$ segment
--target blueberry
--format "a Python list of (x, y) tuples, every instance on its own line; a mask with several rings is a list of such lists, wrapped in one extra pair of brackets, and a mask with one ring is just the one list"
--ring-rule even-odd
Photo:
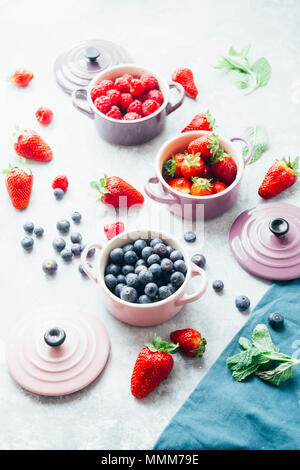
[(184, 261), (182, 260), (177, 260), (176, 262), (175, 260), (174, 267), (175, 271), (178, 271), (184, 273), (182, 274), (186, 274), (187, 270), (187, 267)]
[(204, 255), (200, 254), (196, 254), (192, 256), (191, 261), (199, 267), (202, 268), (204, 268), (206, 264), (206, 259)]
[(121, 269), (123, 275), (125, 276), (130, 273), (133, 273), (134, 271), (134, 267), (131, 265), (124, 265)]
[(68, 233), (70, 228), (70, 222), (68, 220), (64, 219), (58, 221), (56, 225), (57, 229), (60, 233)]
[(64, 261), (71, 261), (73, 257), (73, 255), (72, 251), (67, 249), (63, 249), (61, 252), (61, 256)]
[(41, 227), (39, 226), (34, 229), (34, 234), (35, 234), (37, 238), (41, 238), (42, 237), (44, 233), (44, 229)]
[(125, 252), (124, 257), (124, 264), (131, 265), (135, 265), (136, 261), (137, 263), (138, 258), (135, 252), (132, 250)]
[(168, 245), (167, 244), (167, 248), (166, 246), (168, 255), (169, 257), (174, 250), (174, 248), (172, 246)]
[(146, 261), (143, 259), (138, 259), (135, 265), (135, 267), (137, 267), (141, 265), (147, 266), (146, 265)]
[(177, 250), (175, 250), (169, 255), (171, 256), (169, 256), (171, 260), (173, 263), (178, 260), (183, 259), (183, 256), (181, 252)]
[[(80, 273), (81, 274), (85, 277), (87, 277), (87, 275), (83, 268), (82, 264), (79, 264), (78, 267), (78, 269)], [(92, 268), (92, 265), (89, 263), (87, 263), (90, 268)]]
[(61, 188), (55, 188), (53, 192), (54, 196), (57, 200), (61, 200), (64, 196), (65, 193), (64, 192)]
[(73, 255), (77, 257), (81, 255), (82, 249), (81, 245), (78, 243), (76, 243), (71, 246), (71, 250), (73, 254)]
[(122, 247), (124, 253), (126, 253), (128, 251), (133, 251), (133, 244), (127, 244)]
[(145, 289), (144, 290), (145, 294), (151, 298), (153, 298), (157, 295), (158, 291), (158, 287), (156, 283), (150, 282), (145, 285)]
[(174, 286), (170, 283), (168, 284), (167, 285), (167, 286), (169, 289), (171, 293), (172, 294), (176, 292), (176, 290)]
[(136, 302), (138, 295), (138, 294), (135, 288), (129, 286), (125, 286), (121, 291), (120, 296), (122, 300), (130, 302)]
[(117, 284), (117, 280), (115, 276), (112, 274), (108, 274), (104, 276), (104, 281), (109, 290), (114, 290)]
[(153, 248), (153, 254), (157, 254), (158, 255), (162, 258), (166, 257), (168, 254), (166, 245), (163, 243), (157, 243)]
[(31, 222), (26, 222), (25, 224), (24, 222), (23, 228), (26, 233), (31, 234), (33, 233), (34, 228), (34, 224)]
[(52, 275), (57, 271), (57, 263), (55, 260), (47, 259), (43, 262), (42, 267), (43, 271), (47, 274)]
[(184, 234), (184, 240), (189, 243), (192, 243), (196, 241), (196, 234), (194, 232), (190, 231), (189, 231)]
[(224, 286), (224, 285), (223, 281), (219, 280), (215, 280), (212, 285), (213, 289), (217, 292), (221, 292), (223, 290)]
[(117, 279), (118, 283), (122, 283), (126, 285), (126, 278), (123, 274), (119, 274), (117, 277)]
[(92, 258), (95, 254), (96, 250), (95, 248), (91, 248), (88, 252), (87, 254), (87, 258)]
[(163, 242), (162, 240), (158, 238), (155, 238), (150, 241), (150, 246), (153, 247), (157, 244), (159, 243), (163, 243)]
[(235, 304), (238, 310), (242, 311), (246, 311), (250, 306), (250, 301), (248, 297), (244, 296), (238, 296), (235, 300)]
[(115, 276), (118, 276), (116, 275), (120, 274), (120, 266), (119, 266), (115, 264), (108, 264), (105, 269), (105, 274), (111, 274)]
[(137, 274), (137, 275), (142, 271), (148, 270), (146, 269), (148, 268), (144, 265), (140, 265), (136, 267), (135, 270), (135, 274)]
[(171, 294), (171, 292), (169, 288), (167, 287), (169, 286), (163, 286), (159, 287), (158, 293), (159, 295), (159, 299), (162, 300), (170, 296)]
[(73, 244), (74, 243), (79, 243), (79, 245), (82, 241), (82, 236), (81, 234), (77, 232), (73, 232), (70, 237)]
[(120, 297), (121, 291), (124, 288), (122, 287), (126, 287), (126, 284), (124, 283), (118, 283), (115, 288), (114, 291), (115, 295), (119, 297)]
[(158, 264), (161, 262), (160, 256), (156, 254), (154, 254), (150, 255), (147, 259), (147, 262), (148, 266), (149, 266), (155, 263)]
[(137, 302), (140, 304), (143, 304), (152, 303), (152, 299), (147, 295), (144, 294), (139, 297)]
[(24, 237), (21, 242), (21, 244), (24, 250), (29, 251), (31, 251), (33, 247), (34, 243), (34, 241), (32, 237)]
[(133, 249), (136, 253), (136, 254), (140, 255), (142, 251), (147, 245), (146, 241), (141, 239), (139, 239), (135, 241), (133, 245)]
[(141, 254), (143, 259), (146, 261), (153, 252), (153, 248), (149, 246), (148, 246), (143, 249)]
[(137, 274), (133, 273), (130, 273), (126, 275), (126, 285), (131, 287), (138, 288), (139, 282), (139, 278)]
[(170, 259), (166, 258), (163, 258), (161, 262), (161, 268), (163, 272), (170, 272), (173, 268), (173, 263)]
[(153, 276), (152, 272), (149, 271), (151, 270), (142, 270), (138, 275), (139, 282), (142, 284), (146, 284), (152, 282), (153, 282)]
[(177, 288), (183, 284), (185, 279), (184, 273), (177, 271), (173, 273), (170, 278), (171, 284), (176, 288)]
[(81, 215), (78, 211), (74, 211), (76, 212), (73, 212), (71, 217), (74, 223), (75, 223), (79, 224), (81, 221), (82, 216)]
[(116, 248), (112, 250), (110, 254), (110, 261), (115, 264), (119, 264), (120, 265), (122, 263), (124, 255), (122, 248)]
[(161, 264), (155, 263), (149, 266), (149, 271), (153, 274), (153, 278), (156, 280), (158, 280), (162, 273), (162, 269), (160, 265)]
[(276, 330), (279, 330), (283, 328), (284, 324), (284, 319), (282, 315), (280, 313), (274, 312), (275, 313), (271, 313), (268, 317), (268, 322), (271, 327)]
[(65, 248), (66, 244), (65, 240), (64, 239), (59, 237), (60, 238), (55, 239), (52, 244), (53, 248), (57, 251), (60, 252)]

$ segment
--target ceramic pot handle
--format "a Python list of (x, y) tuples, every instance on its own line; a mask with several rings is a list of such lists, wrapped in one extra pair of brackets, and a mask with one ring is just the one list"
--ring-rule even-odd
[(101, 244), (95, 243), (91, 243), (85, 247), (81, 255), (81, 262), (83, 269), (87, 275), (90, 279), (97, 283), (98, 281), (97, 273), (96, 273), (95, 269), (90, 267), (87, 261), (87, 255), (90, 249), (95, 248), (101, 250), (102, 248)]
[(192, 271), (191, 278), (193, 278), (197, 276), (201, 276), (200, 284), (196, 291), (192, 294), (185, 294), (177, 301), (174, 303), (178, 306), (181, 306), (195, 301), (199, 299), (203, 294), (206, 290), (208, 285), (208, 281), (207, 276), (204, 270), (200, 268), (192, 262)]
[(157, 202), (167, 204), (172, 204), (178, 202), (176, 198), (171, 195), (161, 196), (158, 195), (153, 192), (152, 193), (151, 185), (155, 184), (156, 186), (159, 182), (159, 181), (158, 177), (151, 177), (144, 186), (145, 193), (149, 196), (147, 197), (149, 197)]
[(176, 110), (176, 109), (182, 105), (185, 96), (185, 92), (183, 87), (179, 84), (174, 82), (171, 82), (169, 83), (169, 87), (170, 89), (174, 88), (176, 89), (178, 93), (178, 97), (176, 101), (172, 104), (171, 102), (168, 103), (166, 109), (166, 113), (167, 115), (171, 113)]
[(248, 150), (248, 151), (245, 157), (244, 158), (244, 162), (245, 166), (247, 165), (251, 158), (253, 154), (253, 147), (251, 143), (247, 140), (243, 138), (239, 137), (234, 137), (229, 140), (232, 142), (236, 141), (240, 141), (242, 142), (247, 146)]
[[(72, 103), (75, 108), (92, 119), (94, 119), (95, 115), (93, 110), (90, 107), (87, 102), (87, 90), (83, 88), (81, 89), (77, 89), (72, 92)], [(82, 102), (84, 102), (85, 106), (82, 105)]]

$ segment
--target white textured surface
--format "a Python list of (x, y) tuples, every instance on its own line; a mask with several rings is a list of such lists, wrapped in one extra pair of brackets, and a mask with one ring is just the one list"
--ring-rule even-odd
[[(300, 3), (296, 0), (262, 2), (258, 0), (202, 1), (197, 0), (171, 1), (70, 0), (45, 2), (29, 1), (1, 1), (0, 37), (2, 46), (0, 94), (2, 119), (1, 124), (0, 157), (1, 168), (7, 166), (8, 161), (16, 161), (10, 137), (15, 123), (25, 128), (35, 128), (54, 148), (54, 159), (49, 165), (31, 164), (35, 177), (34, 189), (29, 208), (24, 212), (17, 212), (11, 206), (2, 180), (0, 187), (1, 224), (0, 319), (0, 449), (143, 449), (151, 447), (164, 427), (216, 359), (227, 343), (247, 319), (247, 315), (239, 313), (234, 306), (234, 297), (239, 294), (249, 295), (253, 307), (270, 284), (245, 273), (232, 258), (227, 241), (229, 227), (240, 212), (259, 203), (257, 189), (263, 174), (274, 158), (299, 152), (300, 69), (299, 65), (300, 32), (297, 22), (300, 12)], [(120, 323), (103, 309), (97, 288), (92, 282), (82, 280), (77, 270), (77, 261), (66, 267), (60, 262), (56, 279), (46, 279), (41, 270), (42, 259), (52, 256), (51, 243), (56, 234), (55, 223), (61, 217), (69, 217), (75, 208), (83, 213), (83, 222), (79, 229), (87, 242), (102, 237), (103, 223), (110, 220), (97, 205), (87, 183), (105, 172), (120, 175), (142, 189), (144, 182), (153, 172), (155, 154), (162, 143), (180, 130), (198, 112), (208, 108), (213, 112), (219, 125), (219, 132), (227, 136), (240, 135), (248, 125), (263, 124), (269, 132), (271, 148), (261, 161), (246, 169), (238, 204), (227, 214), (205, 224), (204, 235), (190, 253), (200, 250), (207, 256), (207, 271), (210, 281), (219, 278), (225, 281), (226, 287), (223, 296), (216, 295), (211, 287), (200, 301), (187, 307), (174, 319), (155, 328), (136, 328)], [(88, 38), (103, 38), (119, 42), (131, 52), (137, 63), (142, 63), (168, 78), (175, 66), (189, 65), (194, 72), (199, 90), (198, 101), (186, 99), (183, 107), (169, 117), (166, 131), (150, 143), (134, 148), (120, 148), (101, 142), (91, 121), (73, 109), (69, 97), (56, 86), (52, 71), (53, 61), (61, 50)], [(78, 303), (101, 318), (110, 335), (112, 349), (108, 364), (101, 377), (86, 390), (64, 398), (42, 398), (25, 392), (12, 381), (5, 367), (4, 346), (7, 333), (21, 315), (54, 301)], [(135, 358), (144, 341), (150, 339), (154, 331), (166, 338), (173, 329), (188, 326), (199, 328), (209, 342), (204, 360), (190, 360), (176, 355), (174, 369), (167, 381), (142, 402), (130, 396), (129, 381)], [(222, 73), (211, 68), (231, 44), (239, 49), (248, 43), (252, 43), (251, 58), (255, 59), (264, 55), (272, 64), (273, 74), (269, 85), (245, 98)], [(45, 227), (44, 239), (36, 241), (33, 253), (27, 254), (21, 249), (22, 225), (28, 219)], [(27, 89), (18, 89), (7, 82), (7, 77), (17, 66), (26, 66), (34, 71), (36, 77)], [(62, 202), (55, 201), (50, 188), (51, 179), (59, 173), (67, 173), (71, 186)], [(52, 108), (55, 116), (52, 124), (44, 129), (35, 121), (34, 112), (41, 104)], [(147, 221), (147, 210), (151, 205), (163, 220), (166, 213), (163, 207), (147, 200), (138, 219)], [(299, 183), (276, 200), (299, 203)], [(136, 219), (132, 218), (128, 227), (136, 225)]]

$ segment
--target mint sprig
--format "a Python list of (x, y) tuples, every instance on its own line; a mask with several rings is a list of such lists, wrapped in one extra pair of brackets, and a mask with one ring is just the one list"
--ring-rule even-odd
[[(244, 132), (244, 136), (252, 143), (253, 147), (253, 154), (249, 164), (251, 164), (257, 161), (261, 158), (263, 154), (269, 147), (269, 140), (268, 135), (266, 130), (263, 126), (259, 125), (253, 126), (248, 126)], [(243, 156), (247, 155), (248, 151), (248, 147), (244, 146), (242, 150)]]

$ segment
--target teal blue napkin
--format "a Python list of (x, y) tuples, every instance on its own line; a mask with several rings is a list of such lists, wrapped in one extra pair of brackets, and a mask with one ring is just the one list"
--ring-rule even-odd
[(251, 338), (251, 333), (258, 323), (267, 323), (268, 314), (275, 311), (282, 313), (285, 319), (285, 328), (279, 332), (269, 328), (273, 340), (282, 352), (300, 359), (300, 279), (289, 282), (278, 282), (271, 287), (255, 308), (247, 322), (222, 353), (218, 359), (165, 429), (156, 443), (154, 450), (213, 450), (240, 449), (255, 450), (259, 449), (274, 450), (285, 449), (294, 450), (300, 448), (300, 365), (295, 366), (293, 378), (283, 383), (277, 388), (255, 377), (240, 383), (232, 380), (231, 371), (226, 368), (226, 358), (240, 351), (238, 340), (241, 335)]

